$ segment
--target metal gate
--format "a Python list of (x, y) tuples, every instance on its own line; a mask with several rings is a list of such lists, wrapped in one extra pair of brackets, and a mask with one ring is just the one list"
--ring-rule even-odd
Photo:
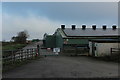
[(53, 48), (46, 48), (40, 47), (40, 56), (55, 56), (57, 55), (53, 52)]

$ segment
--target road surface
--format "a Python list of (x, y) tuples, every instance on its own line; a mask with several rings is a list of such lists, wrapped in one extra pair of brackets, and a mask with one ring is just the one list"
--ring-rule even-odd
[(30, 44), (29, 44), (22, 49), (24, 49), (37, 48), (37, 45), (42, 45), (43, 44), (42, 41), (38, 41), (40, 42), (34, 42)]
[(59, 56), (46, 56), (48, 57), (44, 57), (32, 62), (25, 65), (23, 65), (7, 72), (5, 73), (3, 73), (3, 78), (84, 78), (105, 77), (103, 78), (110, 77), (118, 77), (118, 65), (117, 63), (101, 61), (94, 59), (90, 57), (84, 56), (75, 57)]

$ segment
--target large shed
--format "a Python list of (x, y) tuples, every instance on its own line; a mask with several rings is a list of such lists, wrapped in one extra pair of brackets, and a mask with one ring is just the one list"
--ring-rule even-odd
[(116, 49), (115, 50), (117, 53), (118, 54), (119, 47), (120, 43), (120, 40), (118, 39), (92, 39), (94, 40), (89, 40), (89, 44), (90, 50), (89, 51), (89, 55), (99, 57), (105, 56), (109, 56), (112, 55), (112, 49)]
[(55, 48), (56, 46), (56, 36), (54, 35), (48, 35), (46, 32), (44, 35), (43, 41), (43, 45), (47, 48)]
[[(86, 28), (86, 25), (82, 25), (82, 27), (80, 28), (76, 28), (76, 25), (72, 25), (71, 28), (66, 28), (65, 25), (61, 25), (61, 28), (58, 28), (53, 35), (54, 37), (55, 35), (55, 40), (54, 44), (55, 42), (55, 47), (58, 47), (62, 49), (61, 51), (64, 51), (66, 49), (73, 49), (86, 47), (85, 48), (87, 47), (89, 50), (89, 40), (94, 39), (117, 39), (119, 35), (118, 34), (118, 29), (115, 24), (114, 26), (113, 24), (112, 28), (107, 28), (107, 26), (105, 25), (102, 26), (102, 28), (96, 28), (96, 25), (92, 25), (92, 27), (90, 28)], [(46, 41), (47, 37), (45, 40), (47, 43), (47, 39)], [(46, 45), (50, 45), (48, 44), (50, 43), (46, 44)]]

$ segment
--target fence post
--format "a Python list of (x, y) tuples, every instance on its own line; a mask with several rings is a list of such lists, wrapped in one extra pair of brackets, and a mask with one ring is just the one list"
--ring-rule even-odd
[(111, 56), (112, 54), (112, 47), (111, 49)]
[(14, 53), (12, 49), (12, 66), (14, 63)]
[(27, 49), (27, 55), (26, 59), (28, 60), (29, 56), (29, 49)]
[(77, 56), (77, 46), (75, 46), (75, 56)]
[(26, 49), (24, 55), (23, 59), (26, 60), (26, 55), (27, 51)]
[(23, 61), (23, 56), (24, 50), (21, 50), (21, 61)]
[(31, 48), (32, 58), (33, 60), (35, 56), (34, 57), (35, 53), (34, 54), (35, 50), (34, 47), (32, 50)]
[(33, 59), (33, 50), (31, 49), (29, 49), (29, 51), (31, 59)]
[(41, 55), (40, 54), (40, 47), (41, 46), (37, 45), (37, 49), (38, 53), (37, 56)]

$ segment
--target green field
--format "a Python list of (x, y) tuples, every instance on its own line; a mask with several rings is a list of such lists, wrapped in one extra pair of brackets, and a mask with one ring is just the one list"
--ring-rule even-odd
[(2, 48), (2, 45), (0, 41), (0, 76), (2, 72), (2, 50), (1, 52)]
[(13, 50), (20, 49), (26, 46), (28, 44), (24, 44), (14, 43), (2, 43), (2, 50)]

